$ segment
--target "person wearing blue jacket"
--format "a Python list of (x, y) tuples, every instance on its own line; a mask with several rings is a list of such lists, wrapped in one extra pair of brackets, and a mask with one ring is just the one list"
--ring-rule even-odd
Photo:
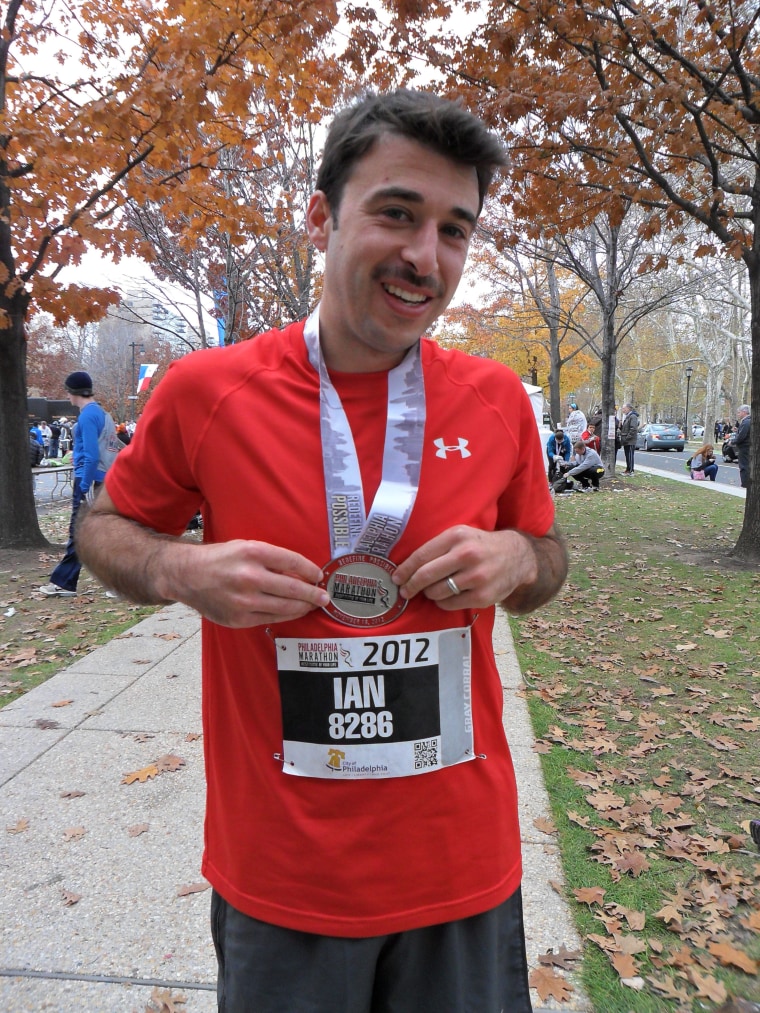
[(75, 371), (66, 378), (65, 385), (70, 402), (81, 410), (73, 433), (73, 453), (74, 477), (68, 543), (63, 557), (50, 576), (50, 582), (39, 588), (40, 593), (48, 596), (69, 597), (76, 596), (81, 565), (75, 549), (74, 532), (78, 509), (92, 488), (97, 491), (102, 483), (106, 472), (100, 468), (99, 438), (105, 424), (106, 415), (99, 403), (93, 399), (93, 384), (90, 375), (84, 371)]
[(572, 450), (572, 445), (569, 436), (565, 434), (562, 428), (558, 426), (553, 434), (551, 434), (546, 445), (546, 454), (548, 461), (548, 482), (553, 485), (554, 480), (559, 477), (559, 466), (561, 461), (569, 461)]

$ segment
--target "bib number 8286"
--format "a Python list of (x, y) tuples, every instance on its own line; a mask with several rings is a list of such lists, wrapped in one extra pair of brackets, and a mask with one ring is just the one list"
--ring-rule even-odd
[(329, 716), (329, 733), (331, 738), (335, 740), (366, 740), (378, 738), (389, 738), (393, 733), (393, 724), (392, 713), (387, 710), (377, 712), (371, 711), (341, 713), (336, 711)]

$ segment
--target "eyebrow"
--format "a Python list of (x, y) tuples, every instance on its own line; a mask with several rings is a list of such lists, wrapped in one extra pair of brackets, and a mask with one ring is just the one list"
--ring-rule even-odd
[[(420, 192), (397, 186), (390, 186), (374, 191), (370, 196), (370, 201), (392, 198), (404, 200), (410, 203), (419, 204), (424, 204), (425, 198)], [(467, 209), (459, 206), (455, 206), (450, 209), (453, 216), (470, 224), (474, 228), (477, 223), (477, 216)]]

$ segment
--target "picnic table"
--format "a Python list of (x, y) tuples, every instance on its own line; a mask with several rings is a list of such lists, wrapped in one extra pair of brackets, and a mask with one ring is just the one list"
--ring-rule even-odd
[[(51, 499), (67, 496), (73, 494), (73, 464), (57, 466), (53, 465), (33, 467), (32, 472), (34, 479), (35, 498), (38, 498), (38, 486), (42, 486), (39, 491)], [(51, 476), (52, 482), (38, 483), (38, 476)]]

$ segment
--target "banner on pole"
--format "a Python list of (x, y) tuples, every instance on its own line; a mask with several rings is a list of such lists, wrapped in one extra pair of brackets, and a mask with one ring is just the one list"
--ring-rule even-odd
[(140, 367), (136, 393), (141, 393), (148, 390), (152, 378), (158, 368), (158, 364), (142, 364)]

